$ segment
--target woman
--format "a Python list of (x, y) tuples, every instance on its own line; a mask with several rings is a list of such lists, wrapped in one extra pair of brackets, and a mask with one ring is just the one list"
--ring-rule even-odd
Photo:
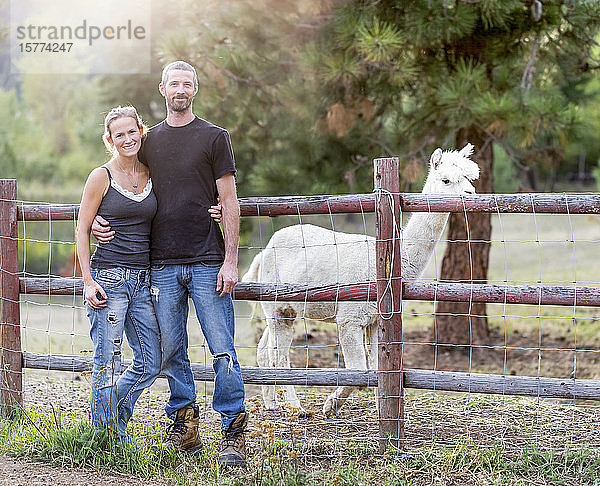
[[(128, 106), (113, 108), (105, 118), (103, 140), (112, 157), (109, 162), (91, 172), (84, 187), (76, 233), (77, 251), (84, 283), (84, 296), (91, 325), (90, 333), (94, 347), (92, 382), (91, 412), (94, 425), (106, 427), (119, 443), (123, 437), (136, 401), (144, 389), (152, 384), (160, 372), (161, 361), (160, 334), (149, 291), (150, 245), (150, 228), (157, 204), (147, 166), (139, 162), (137, 156), (146, 129), (134, 108)], [(115, 232), (114, 238), (109, 242), (98, 246), (90, 262), (90, 230), (96, 213), (106, 219)], [(133, 352), (133, 363), (121, 375), (121, 354), (123, 331)]]

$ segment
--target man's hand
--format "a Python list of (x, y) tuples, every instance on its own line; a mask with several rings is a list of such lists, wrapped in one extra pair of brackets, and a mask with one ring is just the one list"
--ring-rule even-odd
[(238, 272), (237, 267), (238, 266), (226, 263), (223, 263), (219, 272), (217, 276), (217, 284), (216, 291), (220, 293), (219, 297), (223, 297), (227, 294), (231, 293), (238, 281)]
[(220, 223), (222, 218), (222, 207), (220, 201), (220, 199), (217, 199), (217, 205), (211, 206), (208, 210), (210, 216), (216, 223)]
[(113, 239), (115, 232), (111, 230), (109, 223), (105, 219), (98, 215), (96, 215), (93, 221), (91, 229), (93, 236), (97, 239), (99, 243), (107, 243)]

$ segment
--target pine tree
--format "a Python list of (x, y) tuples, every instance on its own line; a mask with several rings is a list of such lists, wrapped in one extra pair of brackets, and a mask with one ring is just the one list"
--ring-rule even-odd
[[(447, 0), (373, 1), (353, 0), (343, 3), (325, 30), (317, 63), (332, 106), (352, 107), (364, 97), (375, 102), (374, 110), (383, 127), (393, 126), (398, 138), (396, 146), (406, 146), (403, 159), (424, 158), (435, 146), (462, 147), (467, 140), (477, 147), (476, 159), (481, 167), (481, 176), (475, 187), (479, 193), (493, 192), (493, 143), (501, 145), (515, 162), (524, 168), (546, 159), (576, 127), (577, 117), (568, 94), (588, 78), (595, 67), (590, 51), (600, 24), (600, 5), (595, 1)], [(450, 218), (448, 244), (442, 265), (441, 280), (455, 280), (481, 283), (486, 281), (491, 232), (490, 215), (471, 215), (455, 214)], [(435, 342), (467, 344), (486, 341), (488, 333), (485, 305), (439, 302), (437, 308)], [(363, 139), (378, 137), (374, 134), (363, 134)]]

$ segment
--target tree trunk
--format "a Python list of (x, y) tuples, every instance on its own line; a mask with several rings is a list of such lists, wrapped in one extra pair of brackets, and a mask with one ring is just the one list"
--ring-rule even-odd
[[(440, 279), (444, 281), (454, 281), (480, 283), (486, 283), (488, 267), (491, 236), (491, 215), (487, 213), (468, 213), (466, 222), (464, 213), (452, 213), (449, 220), (448, 242), (442, 264)], [(483, 344), (488, 342), (489, 333), (485, 303), (472, 303), (438, 302), (433, 327), (433, 342), (437, 344), (447, 343), (456, 345)], [(458, 132), (456, 139), (456, 149), (461, 149), (468, 141), (475, 146), (475, 160), (480, 168), (480, 177), (474, 183), (477, 193), (493, 193), (493, 150), (492, 143), (485, 144), (485, 135), (478, 129), (472, 127)]]

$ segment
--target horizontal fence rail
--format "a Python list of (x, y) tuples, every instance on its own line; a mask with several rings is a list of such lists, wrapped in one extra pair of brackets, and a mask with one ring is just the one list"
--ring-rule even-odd
[[(401, 194), (400, 203), (402, 211), (421, 212), (470, 212), (503, 213), (576, 214), (600, 214), (600, 194), (552, 194), (534, 193), (512, 194), (481, 194), (460, 196), (456, 195), (412, 194)], [(365, 194), (309, 196), (263, 197), (239, 198), (241, 216), (275, 216), (282, 215), (375, 212), (376, 193)], [(54, 205), (19, 205), (18, 210), (18, 221), (27, 221), (72, 220), (78, 216), (79, 205)]]
[[(565, 379), (523, 376), (512, 376), (489, 374), (411, 369), (404, 369), (403, 374), (405, 387), (416, 389), (494, 394), (549, 398), (582, 399), (600, 400), (600, 380), (582, 379)], [(378, 387), (377, 370), (359, 370), (340, 368), (322, 369), (302, 369), (242, 367), (243, 382), (248, 384), (267, 385), (284, 384), (322, 386), (347, 386)], [(76, 356), (39, 354), (26, 352), (24, 356), (24, 367), (32, 369), (47, 369), (75, 372), (84, 372), (92, 370), (93, 358)], [(192, 363), (192, 371), (196, 381), (214, 381), (214, 373), (212, 366)], [(131, 360), (123, 360), (123, 369), (130, 365)]]
[[(600, 306), (600, 287), (590, 287), (538, 286), (451, 283), (402, 282), (402, 300), (416, 300), (489, 303), (574, 306)], [(300, 285), (239, 282), (234, 289), (233, 298), (238, 300), (315, 302), (320, 301), (334, 302), (341, 301), (376, 302), (376, 283), (343, 284), (333, 284), (317, 287), (308, 287)], [(20, 278), (20, 292), (34, 294), (70, 295), (81, 294), (83, 290), (83, 282), (81, 278)]]

